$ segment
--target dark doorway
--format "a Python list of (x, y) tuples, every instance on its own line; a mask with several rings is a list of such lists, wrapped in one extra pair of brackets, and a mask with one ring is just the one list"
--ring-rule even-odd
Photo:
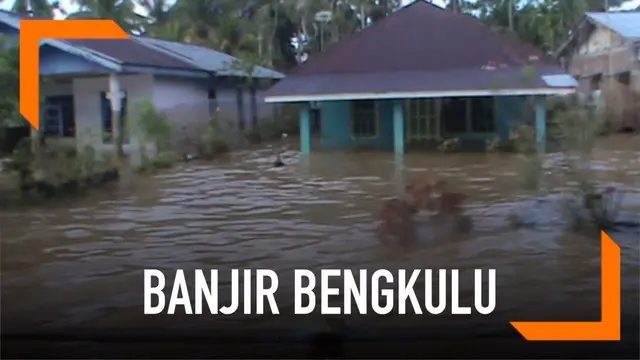
[(240, 131), (244, 131), (245, 129), (245, 123), (244, 104), (243, 89), (242, 87), (238, 87), (237, 86), (236, 91), (237, 114), (238, 127)]

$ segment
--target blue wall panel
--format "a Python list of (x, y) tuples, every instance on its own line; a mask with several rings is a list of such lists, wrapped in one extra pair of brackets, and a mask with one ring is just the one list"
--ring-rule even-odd
[(323, 149), (333, 150), (363, 148), (368, 148), (389, 150), (393, 149), (393, 125), (392, 121), (393, 107), (393, 101), (379, 101), (377, 104), (378, 108), (379, 134), (377, 137), (360, 139), (352, 137), (350, 115), (351, 117), (351, 102), (347, 101), (326, 101), (320, 103), (321, 122), (321, 127), (322, 131), (321, 138), (321, 145)]

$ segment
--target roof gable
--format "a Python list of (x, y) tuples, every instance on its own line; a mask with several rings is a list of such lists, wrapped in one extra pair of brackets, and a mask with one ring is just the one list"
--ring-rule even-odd
[(308, 75), (330, 73), (388, 72), (399, 71), (431, 71), (447, 69), (479, 68), (490, 64), (519, 67), (529, 64), (533, 59), (544, 59), (544, 54), (535, 48), (520, 41), (498, 33), (468, 15), (452, 13), (423, 1), (417, 1), (392, 14), (378, 23), (346, 38), (332, 46), (323, 53), (312, 56), (306, 63), (292, 70), (291, 75)]
[(631, 12), (604, 12), (600, 13), (594, 12), (589, 12), (585, 15), (590, 21), (613, 31), (623, 38), (635, 40), (640, 39), (640, 11), (635, 11)]

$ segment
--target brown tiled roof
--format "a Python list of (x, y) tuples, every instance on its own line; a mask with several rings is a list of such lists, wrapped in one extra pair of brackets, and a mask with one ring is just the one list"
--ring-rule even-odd
[(328, 73), (382, 72), (403, 71), (439, 71), (445, 69), (478, 68), (491, 62), (520, 67), (529, 63), (529, 56), (545, 57), (540, 51), (531, 46), (494, 31), (471, 16), (449, 12), (423, 1), (418, 1), (394, 13), (377, 24), (351, 36), (329, 48), (323, 53), (312, 56), (306, 63), (292, 70), (290, 75), (306, 75)]
[[(423, 1), (416, 2), (392, 14), (378, 23), (335, 44), (322, 53), (313, 56), (305, 63), (291, 70), (287, 77), (268, 90), (267, 97), (367, 93), (387, 93), (502, 89), (525, 89), (548, 87), (540, 75), (565, 74), (550, 58), (536, 48), (509, 35), (496, 32), (470, 16), (452, 13)], [(533, 66), (535, 72), (523, 71), (524, 66)]]
[(132, 65), (189, 70), (203, 70), (193, 65), (174, 56), (171, 56), (142, 44), (133, 39), (84, 39), (82, 40), (67, 40), (65, 41), (76, 47), (84, 47), (88, 49), (105, 55), (113, 58), (125, 64)]

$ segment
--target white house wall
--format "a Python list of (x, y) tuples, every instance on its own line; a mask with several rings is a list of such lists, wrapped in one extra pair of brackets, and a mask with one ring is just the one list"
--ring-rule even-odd
[[(113, 144), (103, 144), (101, 108), (101, 99), (100, 92), (109, 92), (108, 76), (100, 77), (77, 78), (73, 80), (72, 85), (74, 100), (76, 132), (79, 147), (86, 145), (92, 146), (101, 153), (113, 151)], [(138, 102), (152, 100), (153, 80), (152, 75), (143, 74), (139, 75), (119, 75), (121, 90), (127, 93), (127, 114), (134, 114)], [(129, 143), (124, 146), (125, 153), (132, 155), (137, 154), (137, 146), (136, 139), (132, 136)]]
[(183, 142), (193, 143), (196, 137), (200, 135), (202, 127), (211, 119), (209, 110), (208, 89), (204, 84), (194, 80), (163, 77), (155, 77), (153, 85), (153, 101), (156, 108), (167, 116), (174, 126), (174, 140), (178, 145)]
[[(228, 123), (233, 123), (236, 128), (240, 120), (240, 115), (238, 111), (236, 87), (222, 86), (217, 89), (217, 100), (219, 108), (218, 118), (223, 122)], [(273, 118), (275, 109), (278, 104), (273, 104), (265, 103), (264, 98), (264, 94), (267, 90), (256, 90), (256, 104), (258, 121), (270, 120)], [(245, 129), (251, 129), (252, 124), (251, 93), (249, 89), (243, 89), (242, 95), (243, 97), (243, 109), (245, 125)]]
[(598, 54), (613, 48), (619, 47), (623, 45), (623, 43), (619, 36), (614, 33), (608, 29), (599, 27), (591, 34), (586, 42), (581, 45), (578, 51), (579, 55), (594, 54)]

